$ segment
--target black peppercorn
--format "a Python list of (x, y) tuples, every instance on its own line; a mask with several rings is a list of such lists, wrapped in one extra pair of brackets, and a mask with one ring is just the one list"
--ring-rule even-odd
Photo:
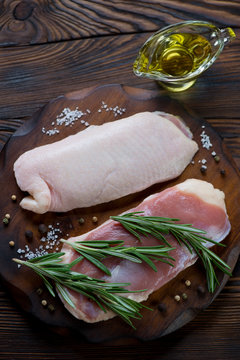
[(39, 233), (43, 235), (47, 233), (48, 229), (46, 225), (44, 224), (40, 224), (38, 227), (38, 231), (41, 232)]
[(36, 291), (38, 295), (42, 295), (43, 291), (43, 289), (42, 288), (38, 288)]
[(27, 230), (26, 229), (25, 234), (26, 239), (30, 241), (31, 239), (32, 241), (33, 236), (33, 232), (31, 230)]
[(197, 287), (197, 291), (199, 295), (204, 295), (205, 293), (206, 292), (204, 287), (200, 285)]
[(204, 173), (202, 174), (206, 173), (207, 169), (207, 166), (206, 165), (202, 165), (200, 169), (201, 173)]
[(160, 303), (157, 308), (159, 308), (157, 309), (161, 312), (165, 312), (167, 307), (166, 306), (164, 303)]

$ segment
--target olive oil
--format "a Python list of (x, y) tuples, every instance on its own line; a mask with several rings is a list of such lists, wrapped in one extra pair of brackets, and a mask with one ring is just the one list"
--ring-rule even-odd
[(194, 33), (175, 33), (162, 35), (156, 34), (147, 41), (140, 51), (138, 56), (134, 63), (133, 68), (136, 75), (155, 75), (164, 74), (165, 76), (178, 77), (186, 76), (192, 73), (202, 65), (208, 62), (211, 57), (212, 51), (210, 42), (202, 35)]

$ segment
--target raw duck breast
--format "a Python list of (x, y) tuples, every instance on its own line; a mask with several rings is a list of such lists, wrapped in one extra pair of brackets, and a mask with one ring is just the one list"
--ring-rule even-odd
[(144, 112), (123, 119), (97, 126), (92, 126), (76, 134), (54, 143), (36, 148), (25, 153), (18, 158), (14, 165), (14, 170), (17, 183), (21, 190), (26, 191), (30, 194), (21, 201), (20, 205), (25, 209), (41, 214), (48, 211), (65, 212), (75, 208), (88, 207), (113, 200), (142, 190), (156, 183), (162, 182), (179, 176), (187, 166), (198, 149), (198, 145), (191, 139), (192, 135), (188, 128), (175, 115)]
[[(189, 179), (184, 182), (148, 197), (134, 209), (131, 209), (127, 212), (139, 211), (143, 211), (143, 215), (150, 216), (160, 216), (180, 219), (180, 223), (191, 224), (195, 227), (207, 231), (206, 236), (211, 239), (220, 242), (226, 237), (230, 230), (230, 225), (226, 211), (223, 192), (213, 187), (213, 185), (207, 182), (195, 179)], [(111, 257), (105, 259), (104, 264), (108, 267), (111, 272), (111, 276), (106, 275), (86, 260), (84, 260), (72, 269), (96, 278), (100, 278), (108, 282), (123, 282), (132, 283), (127, 289), (132, 290), (148, 289), (147, 291), (138, 293), (127, 294), (123, 295), (140, 302), (146, 300), (150, 294), (161, 287), (172, 279), (183, 270), (195, 263), (198, 257), (194, 254), (191, 254), (185, 246), (180, 246), (173, 237), (168, 236), (169, 243), (176, 249), (169, 253), (175, 258), (174, 267), (161, 262), (155, 262), (158, 272), (153, 271), (148, 265), (142, 263), (140, 264)], [(127, 246), (149, 246), (159, 245), (160, 242), (154, 238), (142, 236), (142, 244), (132, 235), (123, 228), (121, 224), (112, 220), (108, 220), (97, 228), (87, 233), (77, 237), (70, 238), (69, 241), (102, 240), (123, 240)], [(109, 311), (105, 313), (98, 307), (84, 296), (73, 291), (67, 290), (71, 299), (75, 305), (75, 309), (62, 300), (66, 308), (77, 318), (91, 323), (110, 319), (116, 315)], [(64, 262), (68, 263), (75, 259), (78, 255), (66, 242), (61, 250), (65, 252), (64, 258)], [(212, 243), (206, 243), (206, 246), (212, 246)]]

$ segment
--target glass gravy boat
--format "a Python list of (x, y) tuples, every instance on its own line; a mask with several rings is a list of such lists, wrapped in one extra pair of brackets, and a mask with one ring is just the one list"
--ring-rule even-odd
[(221, 29), (210, 23), (202, 21), (187, 21), (168, 26), (152, 35), (143, 45), (133, 65), (133, 72), (138, 76), (156, 80), (164, 87), (169, 90), (174, 92), (178, 92), (186, 90), (194, 84), (198, 76), (212, 65), (218, 57), (227, 43), (236, 37), (234, 31), (229, 27)]

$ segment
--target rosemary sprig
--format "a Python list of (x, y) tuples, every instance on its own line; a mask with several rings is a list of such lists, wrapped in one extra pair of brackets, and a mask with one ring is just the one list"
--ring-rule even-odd
[(175, 259), (170, 256), (168, 252), (176, 248), (171, 247), (167, 247), (163, 245), (155, 246), (141, 246), (137, 247), (133, 246), (129, 247), (123, 246), (125, 241), (117, 240), (109, 240), (87, 241), (80, 241), (72, 242), (65, 240), (60, 240), (70, 246), (82, 256), (82, 258), (85, 258), (108, 275), (110, 276), (111, 274), (110, 270), (102, 262), (107, 256), (113, 256), (131, 261), (136, 263), (140, 263), (145, 262), (155, 271), (157, 271), (156, 265), (154, 264), (152, 260), (155, 260), (167, 263), (171, 266), (174, 266), (169, 260), (175, 261)]
[(208, 241), (215, 245), (226, 246), (224, 245), (204, 236), (206, 232), (202, 230), (195, 228), (190, 224), (182, 224), (178, 223), (179, 219), (149, 216), (142, 215), (142, 212), (133, 212), (118, 216), (111, 216), (110, 218), (121, 223), (123, 227), (131, 233), (141, 241), (140, 235), (148, 236), (150, 235), (162, 241), (167, 245), (170, 246), (165, 236), (165, 235), (172, 234), (181, 246), (183, 243), (191, 253), (195, 252), (202, 261), (206, 272), (208, 288), (209, 292), (213, 292), (218, 284), (218, 280), (214, 268), (214, 266), (218, 268), (226, 274), (231, 276), (230, 267), (219, 257), (212, 251), (205, 246)]
[(26, 261), (15, 258), (13, 259), (16, 263), (27, 266), (33, 270), (42, 278), (44, 283), (51, 294), (51, 295), (55, 297), (54, 289), (52, 283), (48, 280), (51, 279), (55, 284), (57, 289), (61, 295), (70, 306), (75, 307), (66, 290), (66, 288), (71, 289), (83, 295), (92, 300), (105, 312), (107, 310), (111, 310), (118, 315), (131, 326), (134, 327), (130, 319), (139, 319), (142, 317), (139, 311), (143, 308), (151, 309), (133, 300), (120, 295), (118, 294), (125, 294), (145, 291), (146, 290), (130, 291), (125, 288), (130, 283), (108, 283), (103, 280), (90, 277), (84, 274), (76, 272), (71, 270), (73, 266), (83, 259), (80, 257), (68, 264), (62, 263), (63, 252), (59, 253), (53, 253), (34, 258)]
[(133, 327), (131, 320), (132, 318), (141, 319), (140, 309), (147, 307), (133, 300), (118, 294), (127, 293), (140, 292), (146, 290), (130, 291), (125, 288), (130, 283), (108, 283), (103, 280), (97, 279), (71, 270), (74, 265), (85, 258), (109, 275), (111, 271), (101, 262), (108, 256), (115, 256), (139, 263), (144, 261), (156, 271), (156, 267), (152, 260), (159, 260), (172, 265), (169, 260), (174, 260), (167, 252), (174, 249), (168, 242), (165, 236), (169, 234), (173, 235), (180, 245), (184, 244), (191, 253), (195, 252), (202, 261), (206, 271), (209, 292), (214, 292), (218, 282), (214, 268), (215, 266), (225, 273), (230, 276), (230, 267), (213, 252), (204, 245), (208, 242), (222, 246), (225, 246), (205, 236), (206, 232), (202, 230), (195, 228), (190, 224), (182, 224), (178, 223), (179, 219), (159, 217), (147, 216), (142, 215), (142, 212), (134, 212), (118, 216), (111, 216), (112, 219), (121, 223), (123, 227), (131, 233), (141, 241), (141, 235), (148, 236), (150, 235), (164, 242), (165, 245), (153, 246), (127, 247), (123, 246), (123, 241), (119, 240), (105, 240), (78, 242), (72, 243), (67, 241), (66, 243), (72, 246), (76, 251), (80, 253), (80, 257), (68, 264), (62, 263), (63, 252), (59, 253), (54, 253), (42, 256), (26, 261), (18, 259), (12, 259), (17, 263), (27, 266), (34, 270), (43, 280), (50, 293), (55, 296), (52, 283), (48, 279), (54, 280), (57, 289), (61, 295), (69, 305), (74, 307), (66, 288), (71, 289), (84, 295), (95, 302), (103, 311), (111, 310)]

